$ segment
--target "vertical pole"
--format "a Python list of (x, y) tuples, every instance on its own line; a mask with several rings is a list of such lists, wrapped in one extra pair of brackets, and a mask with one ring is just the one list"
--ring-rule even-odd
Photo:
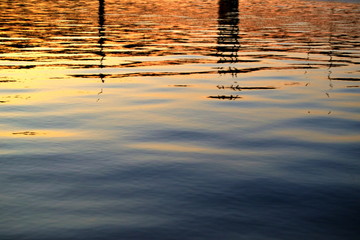
[[(103, 50), (103, 45), (105, 42), (105, 0), (99, 0), (98, 19), (98, 34), (99, 38), (98, 42), (99, 46), (99, 55), (101, 56), (99, 68), (100, 66), (101, 70), (104, 66), (103, 65), (103, 61), (105, 57), (105, 54)], [(104, 79), (105, 75), (101, 73), (99, 75), (101, 79), (102, 82), (104, 82)]]
[(219, 0), (218, 5), (219, 5), (218, 16), (218, 25), (217, 54), (220, 58), (217, 63), (232, 63), (237, 62), (237, 53), (240, 47), (239, 38), (239, 0)]

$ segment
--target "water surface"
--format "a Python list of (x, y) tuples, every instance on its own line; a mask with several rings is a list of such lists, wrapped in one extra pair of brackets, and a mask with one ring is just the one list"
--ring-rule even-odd
[(167, 239), (260, 239), (323, 239), (330, 240), (358, 239), (360, 187), (359, 176), (360, 85), (359, 81), (360, 33), (359, 4), (329, 1), (231, 0), (104, 0), (55, 1), (37, 0), (0, 0), (0, 239), (54, 240), (77, 239)]

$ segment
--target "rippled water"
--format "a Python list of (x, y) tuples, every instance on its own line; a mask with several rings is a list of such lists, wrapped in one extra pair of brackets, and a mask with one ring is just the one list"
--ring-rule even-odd
[(359, 76), (360, 42), (360, 5), (354, 2), (275, 0), (68, 0), (0, 0), (0, 239), (58, 240), (73, 239), (167, 239), (260, 239), (324, 239), (328, 240), (359, 239), (360, 186), (359, 176), (360, 170), (360, 90)]

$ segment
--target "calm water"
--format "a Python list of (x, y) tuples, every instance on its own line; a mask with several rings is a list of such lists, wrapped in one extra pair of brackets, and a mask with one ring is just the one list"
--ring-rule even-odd
[(360, 72), (360, 4), (354, 2), (275, 0), (167, 0), (0, 0), (0, 239), (9, 240), (112, 240), (125, 239), (184, 240), (188, 239), (223, 240), (334, 240), (359, 239), (360, 233)]

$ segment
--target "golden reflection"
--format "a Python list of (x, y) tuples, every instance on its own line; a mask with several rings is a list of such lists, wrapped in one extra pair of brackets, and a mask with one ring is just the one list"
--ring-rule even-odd
[(220, 154), (235, 154), (240, 152), (236, 150), (212, 148), (197, 146), (193, 144), (179, 144), (163, 143), (159, 144), (156, 142), (153, 143), (149, 142), (147, 143), (143, 143), (129, 144), (126, 146), (132, 149), (155, 151), (169, 152), (196, 153)]
[(9, 131), (0, 131), (0, 137), (5, 137), (24, 138), (28, 137), (45, 138), (65, 138), (70, 137), (75, 138), (80, 137), (80, 134), (77, 132), (66, 130), (54, 130), (40, 129), (36, 129), (38, 130), (33, 130), (17, 131), (13, 132)]
[[(19, 1), (12, 1), (6, 7), (2, 1), (0, 6), (4, 13), (0, 17), (0, 85), (2, 89), (0, 93), (0, 104), (20, 104), (21, 99), (28, 103), (30, 99), (53, 101), (58, 98), (82, 96), (83, 90), (96, 98), (107, 91), (107, 84), (122, 82), (140, 81), (143, 77), (159, 77), (167, 83), (152, 81), (157, 86), (193, 85), (191, 94), (183, 93), (184, 97), (200, 95), (218, 99), (251, 99), (267, 90), (282, 90), (284, 81), (289, 86), (296, 88), (304, 85), (319, 90), (319, 79), (327, 78), (332, 92), (337, 88), (349, 88), (351, 82), (359, 81), (355, 69), (358, 52), (357, 34), (360, 25), (356, 9), (358, 5), (332, 2), (320, 2), (304, 1), (256, 0), (242, 1), (232, 0), (204, 1), (198, 6), (188, 1), (181, 1), (177, 5), (168, 0), (152, 1), (124, 1), (112, 0), (55, 2), (30, 0), (23, 4)], [(288, 81), (269, 76), (266, 80), (261, 81), (270, 71), (277, 72), (279, 77), (287, 77)], [(221, 91), (208, 92), (211, 79), (222, 79), (213, 83), (213, 89)], [(265, 90), (251, 93), (255, 96), (243, 96), (244, 90)], [(176, 84), (170, 82), (179, 76), (185, 80)], [(323, 95), (332, 97), (333, 93), (323, 89)], [(107, 83), (101, 86), (95, 84), (100, 79), (103, 83), (107, 78)], [(192, 83), (193, 79), (204, 78), (203, 82)], [(299, 69), (306, 72), (307, 76), (299, 76)], [(148, 94), (142, 93), (145, 98)]]

